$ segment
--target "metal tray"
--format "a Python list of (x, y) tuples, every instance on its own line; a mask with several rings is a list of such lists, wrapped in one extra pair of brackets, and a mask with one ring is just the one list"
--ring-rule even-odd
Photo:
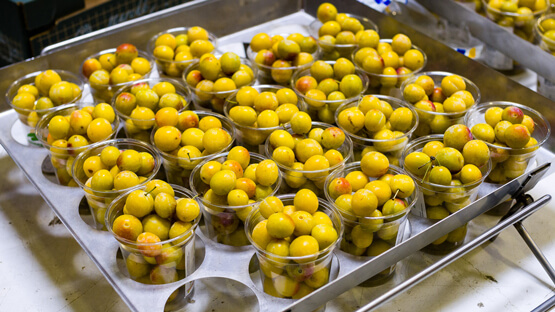
[[(439, 261), (441, 257), (425, 257), (417, 251), (452, 230), (461, 226), (516, 193), (521, 193), (533, 187), (549, 171), (555, 145), (552, 137), (539, 152), (537, 168), (497, 189), (482, 189), (483, 197), (466, 208), (433, 225), (411, 214), (410, 221), (412, 235), (409, 239), (370, 261), (357, 260), (341, 252), (336, 253), (334, 265), (338, 278), (299, 301), (279, 299), (264, 294), (249, 273), (249, 265), (254, 254), (253, 247), (234, 248), (217, 244), (209, 240), (199, 231), (197, 239), (197, 270), (187, 278), (175, 283), (164, 285), (144, 285), (130, 279), (120, 272), (117, 258), (118, 244), (109, 233), (94, 230), (82, 216), (78, 208), (83, 198), (82, 190), (57, 185), (42, 173), (42, 165), (48, 154), (46, 150), (17, 143), (17, 114), (12, 110), (0, 114), (0, 142), (29, 179), (37, 188), (46, 201), (132, 311), (161, 311), (166, 300), (175, 289), (194, 279), (196, 292), (192, 299), (199, 304), (186, 306), (197, 311), (201, 304), (211, 305), (212, 297), (228, 293), (225, 305), (237, 302), (243, 309), (252, 304), (252, 310), (286, 310), (303, 311), (312, 310), (356, 286), (363, 281), (401, 260), (409, 259), (400, 263), (395, 278), (383, 286), (374, 289), (368, 299), (377, 298), (375, 304), (382, 302), (390, 289), (403, 286), (409, 277), (417, 276), (424, 257), (427, 264)], [(50, 49), (46, 55), (1, 69), (0, 91), (4, 91), (10, 81), (25, 72), (48, 68), (59, 68), (78, 71), (82, 57), (109, 46), (114, 42), (133, 42), (143, 49), (150, 36), (164, 29), (185, 25), (199, 25), (207, 27), (222, 37), (219, 43), (223, 46), (246, 42), (257, 32), (274, 30), (281, 25), (307, 25), (313, 20), (319, 1), (305, 1), (233, 0), (195, 1), (107, 29)], [(525, 103), (543, 113), (554, 126), (555, 116), (547, 108), (552, 102), (496, 72), (467, 58), (400, 23), (353, 0), (332, 1), (342, 12), (353, 12), (367, 16), (378, 24), (382, 37), (388, 37), (403, 31), (427, 52), (429, 61), (426, 70), (442, 69), (466, 76), (480, 86), (485, 101), (502, 99)], [(338, 306), (340, 299), (329, 302), (328, 307)]]

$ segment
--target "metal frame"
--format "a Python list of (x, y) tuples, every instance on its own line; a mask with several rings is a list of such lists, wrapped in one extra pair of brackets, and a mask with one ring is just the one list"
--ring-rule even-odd
[[(251, 247), (233, 248), (216, 244), (199, 233), (197, 237), (205, 244), (197, 249), (200, 257), (204, 249), (204, 260), (192, 275), (176, 283), (164, 285), (145, 285), (134, 282), (118, 271), (115, 255), (118, 245), (109, 233), (96, 231), (83, 222), (77, 209), (83, 195), (80, 190), (56, 185), (41, 173), (41, 165), (48, 152), (43, 149), (19, 145), (11, 136), (11, 127), (18, 117), (13, 110), (0, 114), (0, 142), (51, 207), (78, 242), (129, 307), (135, 311), (161, 310), (167, 297), (178, 287), (192, 280), (211, 277), (223, 277), (237, 280), (254, 292), (261, 310), (305, 311), (314, 309), (386, 268), (414, 253), (436, 239), (468, 222), (516, 193), (522, 194), (538, 183), (539, 179), (554, 170), (550, 165), (555, 149), (553, 136), (540, 151), (539, 166), (528, 173), (496, 189), (490, 191), (474, 203), (443, 220), (432, 225), (424, 219), (410, 215), (412, 237), (381, 255), (363, 263), (355, 261), (341, 253), (337, 253), (336, 257), (341, 267), (338, 278), (306, 297), (293, 303), (289, 301), (268, 296), (259, 290), (249, 276), (248, 268), (232, 264), (224, 259), (232, 254), (238, 263), (248, 263), (255, 252)], [(16, 79), (21, 73), (49, 68), (61, 68), (77, 71), (83, 59), (94, 52), (110, 46), (115, 42), (133, 42), (143, 49), (150, 36), (164, 29), (183, 25), (183, 20), (187, 18), (187, 24), (205, 26), (220, 35), (227, 35), (245, 28), (258, 26), (251, 31), (264, 31), (269, 24), (256, 26), (260, 23), (297, 14), (306, 17), (305, 12), (314, 16), (320, 1), (308, 0), (303, 2), (291, 0), (278, 1), (262, 0), (210, 0), (192, 2), (110, 28), (50, 49), (46, 55), (0, 69), (0, 91), (4, 91), (11, 80)], [(377, 12), (354, 0), (331, 0), (341, 11), (352, 12), (369, 17), (379, 25), (382, 37), (390, 37), (399, 32), (404, 32), (426, 51), (429, 60), (427, 70), (439, 69), (458, 73), (472, 80), (481, 88), (483, 100), (499, 100), (499, 94), (505, 90), (503, 99), (527, 103), (547, 116), (551, 124), (555, 126), (555, 115), (546, 108), (552, 102), (496, 72), (461, 55), (444, 45), (387, 16)], [(496, 232), (530, 215), (548, 201), (550, 197), (546, 196), (490, 230)], [(447, 256), (427, 273), (433, 273), (456, 258), (457, 254)], [(401, 289), (410, 287), (428, 275), (424, 274), (400, 284)], [(369, 303), (370, 307), (379, 305), (392, 297), (386, 294)], [(461, 247), (461, 253), (478, 245), (480, 241), (473, 241)], [(207, 20), (206, 16), (217, 16), (221, 18)]]

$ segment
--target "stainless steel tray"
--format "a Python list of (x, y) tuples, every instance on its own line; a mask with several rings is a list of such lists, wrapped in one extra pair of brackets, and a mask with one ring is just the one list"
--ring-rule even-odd
[[(530, 189), (549, 171), (555, 145), (552, 137), (539, 152), (537, 168), (497, 189), (482, 188), (483, 197), (468, 207), (433, 225), (415, 216), (410, 217), (412, 237), (378, 257), (366, 262), (355, 259), (341, 252), (336, 253), (335, 262), (336, 279), (303, 299), (295, 302), (268, 296), (263, 293), (249, 273), (249, 264), (255, 252), (252, 247), (233, 248), (213, 243), (199, 231), (197, 239), (197, 270), (186, 279), (167, 285), (144, 285), (133, 281), (120, 272), (117, 258), (118, 244), (109, 233), (98, 231), (89, 226), (80, 214), (78, 207), (83, 198), (82, 190), (57, 185), (42, 173), (41, 166), (49, 152), (43, 149), (21, 145), (13, 138), (17, 131), (17, 114), (11, 110), (0, 114), (0, 142), (29, 179), (33, 183), (67, 228), (129, 307), (135, 311), (161, 311), (169, 295), (178, 287), (192, 280), (196, 281), (196, 293), (192, 299), (201, 304), (214, 305), (210, 296), (221, 296), (225, 291), (229, 296), (222, 303), (235, 300), (244, 306), (252, 303), (252, 309), (305, 311), (312, 310), (333, 299), (396, 262), (406, 258), (410, 260), (401, 263), (394, 279), (381, 287), (375, 288), (368, 300), (387, 294), (388, 289), (400, 286), (410, 277), (418, 275), (417, 266), (411, 266), (410, 261), (426, 258), (427, 264), (439, 261), (440, 257), (427, 258), (416, 252), (426, 245), (454, 229), (463, 225), (512, 195)], [(223, 36), (220, 41), (222, 45), (248, 41), (256, 32), (273, 30), (282, 24), (306, 25), (312, 21), (319, 1), (283, 1), (279, 2), (258, 0), (195, 1), (81, 38), (77, 38), (70, 43), (50, 49), (47, 55), (0, 69), (1, 78), (0, 91), (14, 78), (24, 72), (48, 68), (59, 68), (78, 71), (82, 57), (119, 42), (132, 42), (143, 48), (151, 35), (168, 28), (186, 25), (202, 25)], [(383, 37), (389, 37), (398, 32), (404, 32), (426, 51), (429, 60), (427, 70), (438, 69), (455, 72), (471, 79), (481, 88), (484, 100), (502, 99), (525, 103), (545, 113), (553, 127), (555, 116), (546, 107), (554, 103), (513, 82), (502, 75), (465, 57), (400, 23), (353, 0), (333, 1), (341, 11), (366, 15), (378, 24)], [(339, 298), (329, 303), (328, 307), (338, 306)], [(228, 286), (223, 290), (213, 290), (218, 285)], [(264, 25), (259, 23), (272, 20)]]

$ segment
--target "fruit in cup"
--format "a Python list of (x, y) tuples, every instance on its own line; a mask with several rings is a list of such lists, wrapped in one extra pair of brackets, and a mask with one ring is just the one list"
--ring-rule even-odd
[[(141, 277), (150, 275), (150, 279), (146, 279), (147, 283), (157, 284), (175, 282), (178, 278), (177, 270), (185, 270), (184, 266), (180, 265), (187, 256), (184, 252), (184, 244), (192, 236), (191, 229), (195, 221), (200, 216), (200, 209), (196, 201), (185, 198), (177, 198), (171, 185), (161, 180), (151, 180), (146, 184), (144, 189), (135, 190), (129, 194), (121, 204), (124, 208), (124, 213), (115, 218), (112, 225), (112, 231), (118, 237), (139, 244), (136, 250), (131, 251), (126, 260), (127, 268), (131, 278), (140, 281), (146, 281)], [(178, 210), (160, 215), (159, 210), (154, 208), (158, 199), (163, 197), (177, 202)], [(188, 221), (183, 221), (180, 215), (188, 215)], [(186, 200), (188, 205), (180, 205)], [(169, 238), (170, 242), (166, 242)]]
[(441, 83), (438, 85), (433, 84), (433, 79), (427, 75), (421, 75), (416, 78), (413, 83), (407, 84), (403, 91), (403, 96), (405, 100), (414, 105), (420, 118), (420, 123), (415, 132), (416, 135), (421, 136), (433, 133), (437, 133), (442, 134), (455, 122), (454, 119), (462, 117), (465, 111), (475, 104), (474, 96), (467, 89), (467, 84), (463, 78), (457, 75), (450, 75), (443, 77)]
[(294, 67), (305, 66), (313, 62), (314, 58), (312, 54), (317, 51), (317, 44), (315, 39), (309, 36), (306, 37), (300, 34), (296, 33), (290, 35), (285, 38), (280, 35), (275, 35), (271, 37), (265, 33), (259, 33), (252, 38), (250, 45), (251, 50), (255, 53), (253, 58), (255, 63), (259, 64), (259, 69), (270, 75), (275, 82), (279, 84), (288, 84), (291, 78)]
[(514, 34), (528, 41), (532, 41), (534, 37), (533, 31), (532, 30), (535, 17), (545, 11), (549, 5), (547, 0), (543, 0), (531, 1), (527, 0), (523, 1), (505, 0), (488, 0), (486, 3), (486, 12), (488, 17), (501, 26), (510, 27), (513, 29)]
[[(271, 284), (271, 289), (264, 287), (265, 292), (275, 296), (300, 298), (308, 293), (314, 288), (318, 288), (326, 284), (329, 278), (328, 267), (317, 265), (319, 253), (333, 244), (339, 239), (337, 229), (328, 215), (322, 211), (318, 211), (318, 200), (315, 193), (307, 189), (302, 189), (295, 195), (294, 204), (290, 206), (295, 212), (290, 216), (280, 210), (274, 212), (266, 211), (259, 222), (252, 229), (251, 236), (257, 248), (264, 250), (266, 255), (260, 259), (261, 270), (263, 274), (264, 284)], [(275, 206), (284, 207), (283, 202), (277, 197), (265, 199)], [(310, 212), (306, 210), (306, 202), (308, 198), (311, 205)], [(284, 257), (294, 257), (292, 261)], [(269, 291), (275, 288), (275, 292)]]

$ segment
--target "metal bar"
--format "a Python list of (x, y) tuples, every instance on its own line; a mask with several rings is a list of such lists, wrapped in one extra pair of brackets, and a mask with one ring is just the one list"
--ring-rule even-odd
[(555, 81), (555, 64), (553, 61), (553, 56), (545, 52), (539, 47), (507, 31), (489, 19), (480, 15), (466, 7), (462, 6), (451, 0), (416, 0), (422, 5), (432, 12), (436, 13), (453, 23), (458, 24), (465, 24), (469, 29), (473, 36), (492, 46), (504, 54), (549, 80)]
[(532, 312), (544, 312), (548, 311), (553, 307), (555, 306), (555, 295), (554, 295), (543, 303), (531, 311)]
[(522, 210), (503, 221), (482, 234), (475, 239), (459, 248), (432, 265), (411, 278), (400, 284), (383, 295), (357, 310), (357, 312), (368, 311), (377, 307), (419, 283), (438, 271), (450, 264), (482, 244), (487, 241), (493, 236), (498, 234), (511, 225), (528, 217), (549, 202), (551, 199), (551, 195), (544, 195), (543, 197), (523, 208)]
[[(507, 213), (500, 219), (498, 223), (502, 222), (509, 217), (514, 214), (518, 211), (523, 207), (533, 202), (533, 198), (529, 195), (528, 196), (527, 194), (522, 197), (518, 197), (515, 204), (511, 207)], [(496, 235), (490, 238), (490, 242), (494, 242), (497, 238), (498, 236)]]
[(522, 238), (528, 246), (536, 258), (540, 263), (553, 282), (555, 284), (555, 271), (554, 269), (548, 260), (524, 227), (522, 222), (516, 222), (514, 226)]

